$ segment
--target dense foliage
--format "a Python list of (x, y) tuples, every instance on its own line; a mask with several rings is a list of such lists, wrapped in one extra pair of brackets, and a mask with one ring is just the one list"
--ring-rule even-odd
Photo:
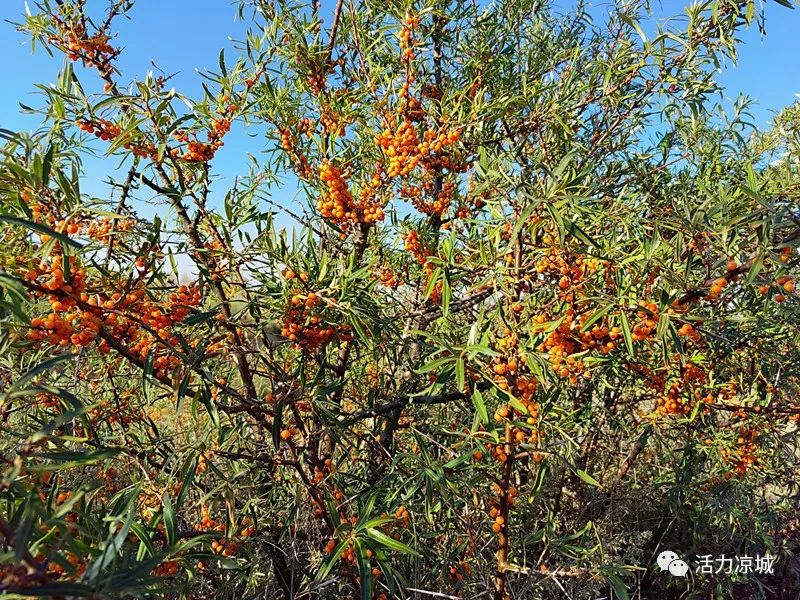
[[(218, 72), (205, 73), (203, 98), (186, 98), (156, 71), (137, 78), (115, 67), (124, 42), (113, 34), (119, 19), (137, 17), (132, 0), (39, 0), (20, 28), (51, 52), (67, 57), (57, 83), (41, 87), (44, 129), (32, 134), (5, 132), (0, 175), (0, 591), (9, 597), (260, 598), (474, 598), (784, 597), (796, 584), (800, 347), (796, 280), (800, 275), (800, 104), (786, 109), (765, 133), (750, 126), (747, 101), (720, 105), (718, 70), (735, 59), (740, 30), (792, 12), (750, 0), (703, 0), (685, 8), (682, 18), (658, 21), (643, 1), (620, 1), (606, 14), (589, 14), (582, 3), (565, 11), (540, 0), (504, 0), (478, 5), (468, 0), (340, 0), (335, 7), (284, 0), (242, 0), (237, 10), (250, 27), (234, 61), (220, 53)], [(659, 572), (654, 556), (666, 548), (685, 555), (776, 555), (775, 574), (693, 574), (685, 580)], [(220, 189), (214, 160), (232, 126), (254, 135), (264, 152), (241, 156), (242, 171), (229, 190)], [(102, 165), (111, 183), (106, 199), (81, 192), (85, 159)], [(300, 202), (288, 202), (296, 181)]]

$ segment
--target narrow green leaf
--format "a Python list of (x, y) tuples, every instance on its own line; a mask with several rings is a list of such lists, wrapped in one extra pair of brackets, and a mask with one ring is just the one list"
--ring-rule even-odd
[(476, 386), (473, 392), (472, 397), (472, 401), (481, 422), (485, 425), (489, 423), (488, 413), (482, 394)]
[(584, 471), (580, 469), (576, 469), (576, 475), (581, 479), (587, 483), (598, 488), (602, 488), (602, 485), (594, 478), (590, 475)]
[(0, 222), (4, 222), (9, 224), (21, 226), (39, 232), (59, 241), (63, 244), (81, 250), (84, 246), (78, 242), (70, 238), (65, 234), (56, 232), (48, 227), (32, 221), (11, 215), (5, 214), (0, 214)]
[(419, 557), (420, 554), (405, 544), (388, 536), (376, 529), (371, 528), (366, 530), (369, 537), (370, 537), (384, 546), (395, 551)]
[(629, 354), (632, 355), (634, 351), (633, 347), (633, 343), (630, 326), (627, 316), (623, 310), (620, 314), (620, 319), (621, 327), (625, 343)]
[(162, 496), (163, 514), (164, 522), (168, 544), (173, 545), (176, 540), (176, 515), (170, 498), (168, 492), (165, 491)]

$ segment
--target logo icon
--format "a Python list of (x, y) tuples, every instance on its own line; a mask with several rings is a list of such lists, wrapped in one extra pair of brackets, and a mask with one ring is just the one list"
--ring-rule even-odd
[(688, 564), (683, 560), (673, 551), (665, 550), (658, 555), (657, 559), (657, 563), (661, 571), (669, 571), (673, 576), (680, 577), (685, 577), (689, 569)]

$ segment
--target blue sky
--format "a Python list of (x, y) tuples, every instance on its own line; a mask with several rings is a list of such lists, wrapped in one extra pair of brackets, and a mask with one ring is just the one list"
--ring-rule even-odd
[[(119, 19), (116, 26), (124, 51), (118, 63), (126, 78), (143, 77), (153, 61), (167, 73), (179, 72), (172, 85), (190, 96), (200, 91), (200, 80), (195, 69), (216, 68), (219, 49), (227, 46), (230, 58), (235, 56), (229, 37), (242, 37), (244, 25), (236, 20), (236, 8), (229, 0), (140, 0), (131, 12), (133, 20)], [(766, 127), (774, 111), (793, 102), (800, 91), (800, 69), (795, 65), (800, 53), (800, 10), (787, 10), (770, 1), (767, 6), (767, 35), (762, 39), (755, 27), (744, 33), (738, 64), (724, 72), (722, 80), (728, 90), (726, 95), (731, 101), (741, 92), (758, 100), (753, 113), (756, 124)], [(0, 95), (0, 127), (15, 130), (35, 130), (41, 123), (40, 116), (20, 114), (19, 102), (36, 106), (42, 103), (36, 96), (34, 84), (52, 82), (63, 65), (63, 57), (51, 57), (40, 48), (33, 54), (28, 40), (9, 23), (0, 23), (0, 53), (3, 57), (4, 86)], [(240, 126), (235, 126), (215, 160), (214, 169), (223, 176), (218, 185), (222, 189), (238, 173), (246, 173), (246, 164), (243, 149), (256, 150), (261, 140), (252, 140)], [(21, 21), (25, 10), (25, 0), (1, 0), (0, 19), (7, 21)], [(86, 167), (87, 175), (84, 189), (95, 195), (103, 194), (102, 176), (107, 174), (90, 161)], [(662, 0), (660, 12), (673, 15), (685, 2), (676, 0)], [(276, 201), (289, 203), (296, 190), (290, 182), (285, 189), (276, 193)], [(102, 0), (90, 0), (90, 5), (106, 5)], [(601, 12), (605, 3), (596, 1), (596, 11)], [(558, 5), (568, 5), (565, 0)]]

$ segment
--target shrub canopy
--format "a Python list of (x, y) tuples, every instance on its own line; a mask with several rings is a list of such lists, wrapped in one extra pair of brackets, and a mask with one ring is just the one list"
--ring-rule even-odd
[[(717, 79), (720, 67), (735, 60), (739, 33), (763, 17), (755, 0), (706, 0), (687, 6), (680, 19), (657, 20), (643, 1), (621, 1), (594, 19), (582, 3), (565, 11), (540, 0), (339, 1), (335, 7), (287, 1), (242, 0), (237, 8), (249, 31), (204, 79), (202, 96), (187, 98), (160, 72), (121, 73), (115, 65), (125, 42), (113, 33), (119, 19), (137, 17), (133, 1), (40, 0), (20, 28), (66, 63), (56, 83), (40, 88), (44, 127), (32, 134), (5, 132), (0, 175), (0, 455), (3, 465), (0, 511), (1, 590), (12, 597), (293, 598), (463, 598), (660, 597), (687, 590), (696, 597), (746, 597), (788, 592), (796, 532), (799, 302), (795, 295), (800, 237), (800, 105), (784, 109), (767, 132), (753, 128), (744, 98), (722, 110)], [(658, 571), (654, 557), (666, 548), (682, 555), (774, 555), (775, 573), (671, 577)], [(222, 189), (214, 162), (232, 126), (254, 137), (257, 155), (237, 147), (241, 169), (229, 189)], [(85, 159), (106, 169), (109, 193), (102, 199), (81, 192)], [(795, 18), (782, 7), (768, 5), (767, 17)]]

